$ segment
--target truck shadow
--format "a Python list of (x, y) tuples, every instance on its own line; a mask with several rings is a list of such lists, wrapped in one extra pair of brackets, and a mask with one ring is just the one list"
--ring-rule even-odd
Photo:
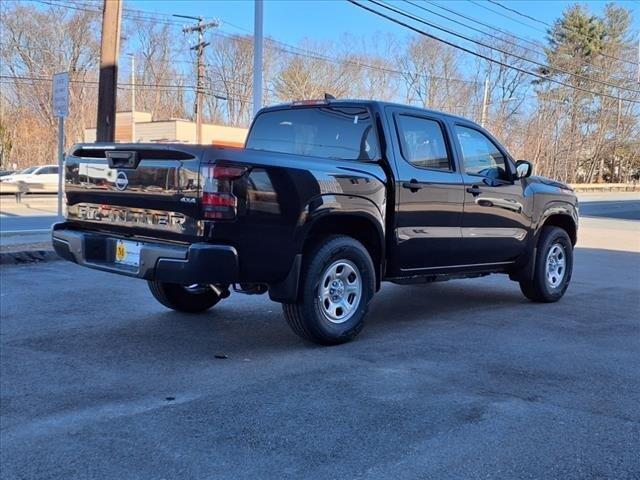
[[(544, 321), (550, 324), (566, 325), (568, 315), (575, 319), (588, 310), (617, 311), (623, 316), (635, 308), (640, 308), (640, 254), (635, 253), (592, 249), (577, 249), (573, 281), (565, 297), (557, 304), (534, 304), (524, 298), (517, 284), (502, 275), (424, 285), (401, 286), (386, 283), (371, 303), (365, 327), (356, 341), (336, 347), (320, 347), (304, 342), (291, 332), (282, 314), (280, 305), (269, 301), (266, 296), (246, 296), (234, 294), (207, 313), (191, 315), (168, 311), (154, 302), (145, 286), (134, 280), (124, 282), (115, 297), (125, 294), (133, 306), (128, 310), (118, 310), (108, 298), (97, 298), (95, 304), (70, 311), (65, 308), (65, 315), (89, 317), (94, 328), (74, 330), (72, 335), (61, 336), (49, 334), (18, 342), (31, 349), (59, 353), (101, 364), (107, 360), (152, 368), (156, 362), (177, 362), (185, 367), (199, 361), (214, 362), (225, 360), (271, 360), (290, 353), (302, 355), (348, 355), (354, 352), (384, 349), (387, 354), (402, 355), (401, 343), (434, 334), (454, 337), (465, 333), (472, 325), (490, 329), (521, 322)], [(602, 278), (617, 278), (614, 286), (603, 285)], [(391, 337), (403, 340), (398, 343), (388, 341)]]
[[(640, 253), (591, 249), (577, 249), (572, 284), (563, 299), (555, 304), (534, 304), (523, 296), (517, 283), (510, 281), (506, 275), (494, 275), (482, 278), (420, 285), (400, 286), (386, 283), (372, 301), (364, 330), (355, 342), (334, 348), (347, 350), (382, 340), (389, 334), (400, 334), (420, 330), (418, 335), (427, 334), (430, 327), (447, 322), (454, 328), (480, 320), (486, 325), (500, 327), (533, 316), (563, 319), (568, 313), (586, 308), (595, 295), (599, 296), (599, 304), (603, 309), (606, 302), (624, 304), (635, 289), (636, 296), (640, 287)], [(227, 352), (243, 352), (254, 356), (264, 352), (276, 352), (282, 349), (308, 349), (319, 348), (302, 341), (289, 330), (279, 305), (269, 301), (267, 297), (241, 297), (234, 294), (235, 302), (218, 304), (209, 314), (192, 316), (166, 312), (158, 315), (164, 335), (183, 335), (202, 345), (205, 350), (216, 349)], [(629, 291), (618, 288), (602, 287), (601, 278), (614, 274), (620, 276), (623, 271)]]
[[(152, 349), (168, 347), (174, 352), (181, 351), (180, 357), (200, 357), (213, 358), (217, 355), (225, 355), (230, 358), (249, 357), (253, 358), (278, 354), (284, 351), (326, 349), (301, 340), (291, 332), (278, 304), (271, 302), (265, 297), (250, 297), (247, 301), (238, 295), (234, 295), (236, 302), (221, 303), (206, 314), (190, 315), (167, 311), (153, 315), (154, 323), (146, 321), (134, 330), (144, 329), (149, 338), (162, 341)], [(498, 279), (448, 282), (428, 285), (400, 286), (385, 284), (371, 304), (365, 328), (358, 340), (349, 344), (327, 348), (351, 350), (363, 341), (368, 343), (382, 339), (388, 333), (420, 328), (428, 329), (431, 322), (439, 322), (446, 317), (454, 318), (462, 324), (479, 309), (498, 311), (515, 307), (526, 302), (516, 284), (503, 277)]]

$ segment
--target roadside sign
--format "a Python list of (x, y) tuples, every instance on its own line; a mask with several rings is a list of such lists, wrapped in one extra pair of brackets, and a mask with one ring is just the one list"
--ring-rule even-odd
[(68, 72), (61, 72), (63, 73), (58, 73), (53, 76), (52, 89), (52, 99), (53, 113), (55, 117), (62, 118), (68, 116), (69, 106), (69, 76)]
[(65, 139), (64, 130), (65, 117), (67, 117), (69, 112), (69, 76), (68, 72), (54, 74), (52, 81), (52, 103), (53, 115), (58, 118), (58, 192), (57, 197), (58, 209), (58, 217), (62, 218), (63, 213), (62, 208), (63, 182), (64, 156), (64, 143)]

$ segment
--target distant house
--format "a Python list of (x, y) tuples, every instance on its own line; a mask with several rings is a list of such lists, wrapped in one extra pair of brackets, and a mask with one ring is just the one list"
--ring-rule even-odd
[[(130, 142), (149, 142), (158, 143), (163, 142), (196, 143), (196, 123), (190, 120), (178, 119), (172, 119), (153, 121), (150, 113), (144, 112), (127, 112), (116, 112), (116, 124), (115, 141), (123, 143)], [(212, 124), (202, 124), (202, 143), (239, 147), (243, 147), (247, 133), (247, 128), (232, 127)], [(96, 140), (96, 128), (84, 129), (84, 141), (90, 143)]]

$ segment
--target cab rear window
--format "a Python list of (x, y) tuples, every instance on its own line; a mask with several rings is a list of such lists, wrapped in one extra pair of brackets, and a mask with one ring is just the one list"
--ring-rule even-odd
[(370, 113), (366, 108), (354, 107), (305, 107), (263, 112), (256, 119), (248, 136), (246, 148), (252, 149), (344, 160), (359, 160), (366, 161), (379, 159), (379, 147)]

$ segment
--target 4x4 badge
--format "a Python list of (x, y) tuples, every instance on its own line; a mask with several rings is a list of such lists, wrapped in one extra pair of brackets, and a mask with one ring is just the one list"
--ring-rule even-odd
[(124, 191), (127, 188), (128, 184), (128, 179), (124, 171), (119, 171), (117, 175), (115, 180), (115, 184), (116, 188), (120, 191)]

